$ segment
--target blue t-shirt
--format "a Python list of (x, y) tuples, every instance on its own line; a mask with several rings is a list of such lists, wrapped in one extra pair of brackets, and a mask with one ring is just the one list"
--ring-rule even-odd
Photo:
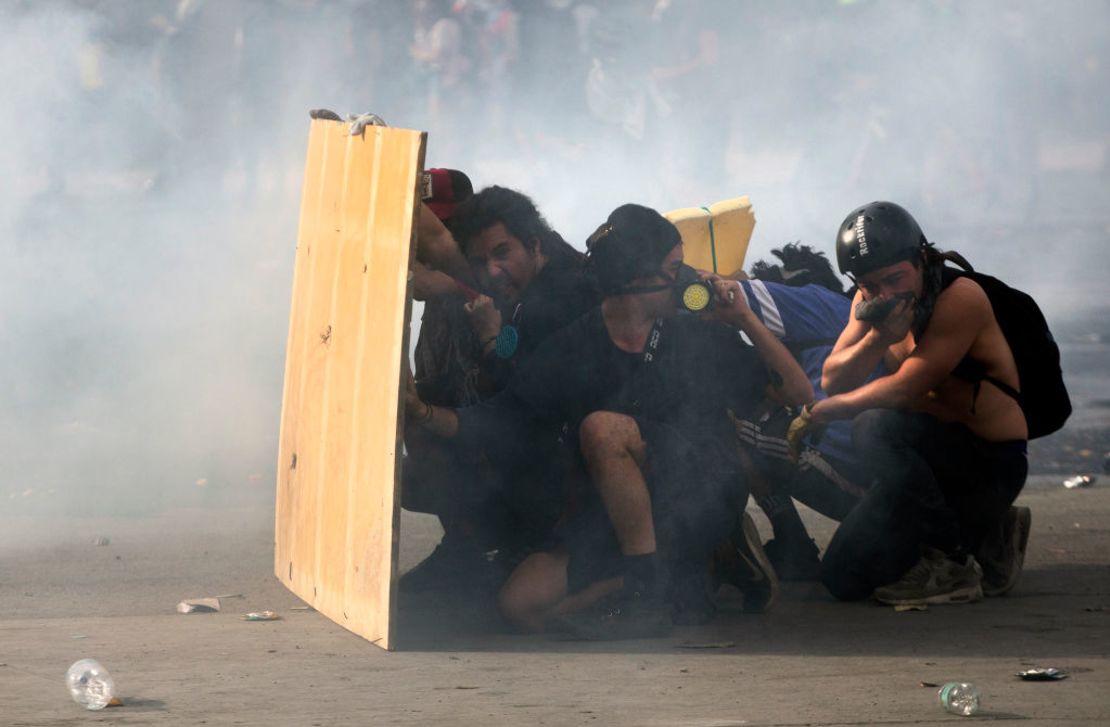
[[(801, 287), (756, 280), (741, 281), (750, 307), (768, 329), (789, 348), (814, 386), (817, 401), (828, 397), (821, 387), (822, 368), (838, 337), (848, 323), (851, 310), (851, 300), (822, 286), (813, 284)], [(830, 422), (817, 442), (807, 442), (823, 455), (854, 463), (855, 457), (851, 442), (851, 420)], [(874, 378), (882, 372), (876, 370), (868, 380)]]

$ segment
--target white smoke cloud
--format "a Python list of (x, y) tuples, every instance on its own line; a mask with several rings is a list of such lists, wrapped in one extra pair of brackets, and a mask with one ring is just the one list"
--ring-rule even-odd
[[(577, 246), (617, 204), (635, 200), (667, 210), (749, 193), (759, 219), (748, 262), (796, 238), (830, 252), (839, 220), (856, 205), (881, 197), (899, 201), (914, 211), (929, 237), (1036, 294), (1054, 317), (1104, 301), (1100, 277), (1110, 262), (1107, 165), (1110, 7), (1103, 3), (952, 2), (675, 2), (654, 22), (643, 11), (651, 2), (517, 4), (531, 14), (568, 5), (574, 13), (566, 37), (521, 19), (519, 45), (493, 73), (476, 61), (457, 90), (437, 84), (437, 68), (412, 68), (413, 12), (398, 2), (243, 2), (85, 3), (55, 1), (0, 6), (0, 61), (5, 100), (0, 117), (0, 247), (6, 263), (0, 290), (0, 456), (7, 465), (0, 481), (0, 508), (30, 512), (137, 512), (183, 505), (267, 501), (272, 491), (299, 189), (310, 108), (378, 112), (392, 124), (430, 130), (427, 165), (464, 168), (478, 187), (495, 183), (527, 191), (566, 238)], [(590, 115), (587, 93), (593, 59), (610, 69), (608, 85), (593, 81), (617, 105), (622, 124)], [(676, 82), (650, 70), (680, 67), (700, 53), (708, 30), (717, 35), (713, 58)], [(698, 8), (704, 25), (685, 19)], [(472, 37), (461, 48), (478, 55)], [(438, 93), (440, 113), (427, 106)]]

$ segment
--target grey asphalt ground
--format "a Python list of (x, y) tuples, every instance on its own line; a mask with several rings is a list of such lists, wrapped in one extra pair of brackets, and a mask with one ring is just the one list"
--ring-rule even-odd
[[(678, 628), (665, 640), (583, 644), (507, 633), (493, 619), (453, 600), (402, 615), (401, 651), (386, 653), (314, 612), (291, 610), (301, 602), (271, 577), (272, 511), (264, 505), (215, 513), (196, 510), (132, 519), (74, 519), (51, 523), (0, 515), (0, 725), (387, 725), (586, 724), (690, 726), (767, 725), (945, 724), (964, 719), (943, 712), (929, 683), (969, 679), (981, 688), (984, 713), (976, 719), (1033, 725), (1110, 724), (1110, 483), (1066, 491), (1054, 475), (1032, 478), (1019, 502), (1032, 507), (1033, 521), (1026, 571), (1012, 595), (975, 604), (904, 613), (869, 603), (837, 603), (815, 584), (788, 584), (778, 607), (763, 616), (743, 615), (735, 598), (725, 597), (721, 614), (711, 626)], [(86, 656), (97, 658), (112, 672), (126, 706), (88, 713), (70, 700), (62, 679), (69, 663)], [(406, 513), (402, 521), (402, 567), (417, 562), (439, 538), (435, 520)], [(180, 615), (173, 608), (181, 598), (241, 593), (224, 601), (221, 613)], [(1055, 683), (1022, 683), (1013, 673), (1035, 665), (1067, 668), (1071, 678)], [(804, 515), (821, 545), (832, 533), (833, 523), (807, 511)], [(273, 608), (283, 619), (266, 623), (243, 622), (241, 612)], [(90, 546), (96, 535), (111, 538), (108, 546)]]

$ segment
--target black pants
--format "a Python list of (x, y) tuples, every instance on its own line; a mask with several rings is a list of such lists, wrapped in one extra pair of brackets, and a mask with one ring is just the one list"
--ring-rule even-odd
[(568, 487), (584, 476), (574, 469), (575, 463), (560, 444), (547, 442), (522, 451), (527, 454), (514, 463), (491, 462), (481, 453), (460, 451), (452, 442), (423, 442), (405, 457), (402, 473), (402, 506), (407, 510), (438, 515), (449, 539), (467, 531), (479, 547), (485, 550), (500, 548), (510, 550), (535, 548), (547, 541), (556, 522), (565, 509)]
[(1025, 441), (989, 442), (974, 435), (964, 425), (945, 423), (925, 414), (872, 409), (857, 416), (853, 429), (853, 443), (862, 460), (871, 466), (873, 482), (859, 504), (843, 519), (822, 560), (821, 579), (833, 595), (844, 600), (867, 598), (875, 588), (895, 581), (917, 562), (925, 545), (952, 554), (975, 551), (988, 529), (998, 524), (1024, 485), (1027, 472)]
[(871, 479), (870, 471), (859, 464), (821, 453), (818, 449), (807, 447), (797, 463), (788, 456), (786, 432), (795, 415), (794, 411), (781, 407), (762, 416), (744, 420), (738, 440), (751, 459), (751, 463), (776, 495), (785, 495), (834, 520), (841, 521), (859, 501)]
[[(739, 470), (733, 452), (726, 443), (710, 440), (694, 442), (670, 425), (638, 418), (636, 422), (646, 446), (646, 460), (643, 473), (650, 495), (662, 581), (669, 588), (696, 588), (707, 568), (712, 552), (735, 528), (748, 499), (748, 483)], [(579, 512), (557, 528), (554, 544), (568, 550), (568, 591), (574, 594), (594, 582), (621, 575), (622, 556), (615, 532), (600, 497), (591, 485), (592, 491)]]

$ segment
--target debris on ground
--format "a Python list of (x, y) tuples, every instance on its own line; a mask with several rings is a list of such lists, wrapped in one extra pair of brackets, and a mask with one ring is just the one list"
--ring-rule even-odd
[(94, 546), (106, 546), (110, 544), (110, 538), (103, 536), (97, 536), (92, 539), (91, 544)]
[(1072, 489), (1089, 487), (1097, 482), (1097, 477), (1093, 475), (1077, 475), (1063, 481), (1064, 488)]
[(218, 597), (207, 597), (205, 598), (187, 599), (178, 603), (176, 609), (178, 613), (186, 614), (197, 612), (216, 612), (220, 611), (220, 601)]
[(688, 649), (717, 649), (734, 648), (737, 643), (730, 641), (724, 642), (696, 643), (687, 643), (675, 645), (675, 648)]
[(316, 611), (312, 606), (294, 606), (288, 610), (295, 611)]
[(1053, 681), (1065, 679), (1069, 676), (1068, 672), (1054, 667), (1038, 667), (1019, 672), (1015, 675), (1025, 681)]
[(67, 671), (65, 681), (73, 700), (89, 710), (100, 710), (116, 701), (114, 680), (104, 666), (94, 659), (84, 658), (72, 664)]
[(270, 610), (265, 611), (244, 613), (242, 619), (246, 621), (269, 621), (280, 620), (282, 617), (275, 612)]
[(927, 688), (938, 688), (940, 685), (936, 683), (921, 681), (919, 684), (920, 687)]
[(978, 713), (981, 705), (980, 701), (981, 695), (980, 691), (974, 684), (967, 682), (948, 682), (942, 686), (938, 692), (938, 698), (945, 711), (963, 716), (971, 716)]

